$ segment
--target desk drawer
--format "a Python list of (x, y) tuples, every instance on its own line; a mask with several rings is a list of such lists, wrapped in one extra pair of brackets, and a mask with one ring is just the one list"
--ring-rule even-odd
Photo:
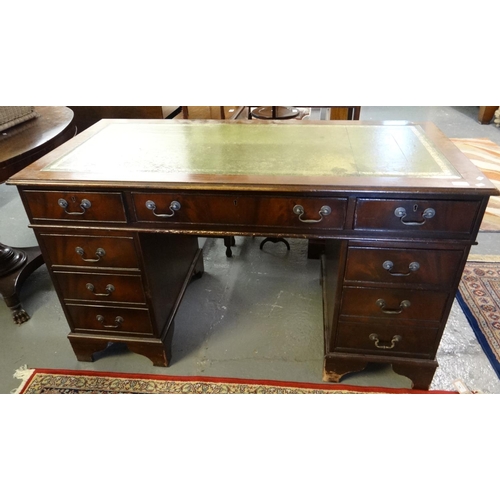
[(76, 236), (71, 235), (51, 234), (40, 233), (42, 243), (46, 248), (50, 261), (53, 266), (77, 266), (92, 267), (138, 269), (139, 267), (133, 237), (108, 237), (80, 235)]
[(235, 225), (256, 226), (314, 228), (339, 230), (344, 228), (347, 204), (347, 198), (325, 198), (279, 197), (259, 195), (253, 196), (236, 194), (232, 195), (212, 195), (184, 193), (132, 193), (135, 214), (138, 221), (171, 224)]
[(413, 199), (408, 200), (402, 199), (361, 199), (357, 199), (354, 223), (354, 229), (359, 230), (404, 231), (436, 231), (448, 233), (471, 233), (479, 211), (480, 201), (427, 200)]
[(438, 333), (438, 328), (407, 327), (409, 326), (399, 327), (382, 321), (380, 324), (366, 323), (344, 322), (340, 321), (338, 327), (334, 349), (335, 351), (385, 355), (419, 355), (423, 357), (432, 357), (434, 351)]
[(362, 317), (369, 317), (396, 321), (400, 319), (408, 320), (441, 321), (448, 299), (448, 293), (427, 290), (423, 291), (394, 288), (366, 288), (344, 287), (343, 292), (340, 312), (341, 316)]
[(141, 278), (139, 275), (102, 274), (94, 273), (79, 273), (60, 271), (54, 271), (53, 275), (58, 283), (64, 299), (87, 301), (118, 302), (123, 302), (141, 304), (146, 304)]
[(91, 305), (78, 305), (73, 304), (65, 306), (72, 322), (72, 330), (76, 332), (83, 330), (90, 330), (104, 332), (114, 335), (127, 334), (133, 333), (144, 335), (153, 336), (153, 331), (148, 310), (144, 308), (133, 308), (129, 307), (125, 308)]
[(446, 289), (452, 286), (459, 266), (463, 256), (463, 250), (436, 250), (350, 247), (348, 251), (347, 266), (345, 276), (347, 281), (405, 284), (417, 284), (438, 286)]
[(127, 221), (121, 194), (115, 193), (77, 192), (65, 191), (23, 191), (30, 210), (33, 221), (46, 220), (61, 220), (115, 222), (123, 223)]

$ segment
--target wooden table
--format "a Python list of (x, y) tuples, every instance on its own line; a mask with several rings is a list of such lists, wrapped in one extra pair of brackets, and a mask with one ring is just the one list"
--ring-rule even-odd
[[(39, 117), (10, 128), (0, 133), (0, 183), (5, 182), (8, 178), (76, 134), (73, 122), (73, 112), (67, 107), (35, 107)], [(13, 248), (0, 243), (0, 293), (7, 305), (11, 308), (14, 321), (19, 324), (28, 320), (29, 316), (22, 307), (19, 297), (20, 288), (25, 279), (38, 267), (44, 263), (39, 247), (19, 248)]]
[(437, 365), (435, 356), (471, 246), (475, 240), (489, 196), (499, 194), (494, 185), (432, 124), (393, 124), (369, 122), (185, 121), (113, 120), (100, 122), (11, 178), (9, 182), (18, 186), (71, 330), (68, 337), (79, 361), (89, 361), (110, 342), (123, 342), (134, 352), (147, 356), (155, 365), (168, 366), (175, 315), (189, 281), (204, 271), (197, 236), (251, 235), (323, 239), (325, 246), (322, 264), (325, 354), (323, 380), (337, 382), (346, 373), (362, 370), (369, 362), (391, 363), (395, 371), (410, 378), (416, 388), (429, 388)]

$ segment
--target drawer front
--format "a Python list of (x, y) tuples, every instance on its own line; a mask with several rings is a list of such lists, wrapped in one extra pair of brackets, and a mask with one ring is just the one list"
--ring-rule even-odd
[(24, 191), (25, 196), (30, 210), (33, 221), (48, 220), (65, 220), (103, 222), (114, 222), (123, 223), (127, 221), (121, 194), (119, 193), (107, 193), (56, 191)]
[(412, 249), (376, 248), (349, 247), (345, 277), (346, 281), (379, 282), (402, 284), (419, 284), (439, 286), (443, 288), (449, 288), (453, 283), (463, 256), (463, 250), (434, 250)]
[(480, 201), (413, 200), (365, 199), (358, 199), (356, 205), (354, 229), (359, 230), (408, 231), (436, 231), (452, 233), (471, 233), (479, 211)]
[(392, 325), (387, 325), (385, 321), (380, 324), (374, 324), (346, 322), (340, 321), (338, 327), (334, 350), (344, 352), (364, 352), (368, 354), (389, 355), (420, 355), (424, 357), (432, 357), (434, 353), (438, 332), (437, 328), (400, 327)]
[(53, 274), (65, 299), (88, 301), (117, 302), (121, 302), (145, 304), (145, 299), (143, 291), (141, 276), (135, 275), (99, 274), (78, 273), (59, 271), (54, 271)]
[(147, 309), (127, 307), (127, 308), (87, 305), (72, 305), (65, 305), (72, 322), (72, 329), (76, 332), (83, 330), (93, 330), (112, 335), (129, 334), (139, 334), (149, 336), (153, 336), (153, 331), (148, 310)]
[(340, 316), (350, 316), (369, 317), (383, 319), (391, 318), (395, 320), (403, 319), (407, 320), (440, 321), (443, 315), (448, 299), (448, 293), (444, 292), (409, 290), (394, 288), (364, 288), (344, 287), (343, 291)]
[(338, 230), (344, 228), (347, 204), (347, 198), (314, 198), (232, 195), (212, 195), (181, 193), (132, 193), (135, 214), (138, 221), (160, 223), (175, 224), (238, 225), (254, 226), (287, 227), (306, 229), (331, 229)]
[(53, 266), (78, 266), (112, 268), (138, 269), (139, 266), (133, 238), (129, 237), (110, 237), (90, 236), (84, 235), (78, 236), (40, 233), (41, 238), (49, 256), (50, 261)]

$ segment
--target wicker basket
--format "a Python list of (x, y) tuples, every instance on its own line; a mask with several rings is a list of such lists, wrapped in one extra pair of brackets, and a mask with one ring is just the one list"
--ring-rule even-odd
[(11, 127), (17, 125), (26, 121), (37, 117), (37, 113), (35, 111), (33, 106), (0, 106), (0, 132)]

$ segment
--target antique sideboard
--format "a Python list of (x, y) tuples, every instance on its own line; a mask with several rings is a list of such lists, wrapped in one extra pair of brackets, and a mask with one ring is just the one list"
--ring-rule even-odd
[(415, 388), (428, 389), (437, 366), (436, 353), (471, 246), (475, 240), (489, 197), (499, 193), (482, 173), (431, 123), (371, 122), (308, 122), (102, 120), (8, 180), (17, 186), (71, 329), (68, 337), (79, 361), (92, 361), (93, 354), (112, 342), (125, 342), (131, 351), (147, 356), (157, 366), (168, 366), (175, 315), (189, 281), (203, 272), (203, 259), (197, 236), (217, 237), (239, 235), (309, 238), (323, 241), (322, 274), (324, 322), (324, 381), (338, 382), (345, 373), (362, 370), (369, 362), (392, 364), (394, 371), (410, 378)]

